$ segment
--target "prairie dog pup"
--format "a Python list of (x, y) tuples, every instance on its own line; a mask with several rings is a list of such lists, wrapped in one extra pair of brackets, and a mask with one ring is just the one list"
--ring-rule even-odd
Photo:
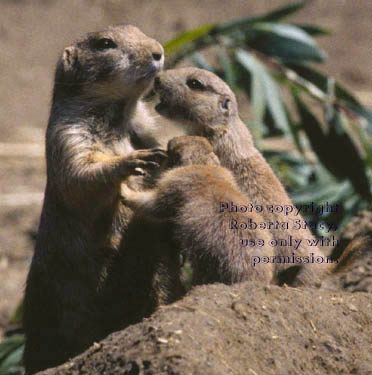
[[(241, 190), (252, 204), (262, 205), (265, 209), (261, 213), (264, 218), (265, 222), (288, 222), (289, 230), (271, 230), (272, 237), (277, 240), (291, 236), (302, 241), (296, 250), (294, 247), (276, 247), (275, 256), (304, 256), (323, 257), (323, 253), (315, 246), (309, 246), (306, 240), (312, 240), (313, 236), (308, 229), (294, 230), (294, 223), (298, 216), (285, 216), (283, 212), (270, 212), (265, 208), (270, 205), (293, 205), (282, 185), (269, 166), (259, 151), (255, 148), (252, 137), (244, 123), (240, 120), (235, 96), (227, 84), (215, 75), (207, 71), (195, 68), (183, 68), (163, 72), (156, 77), (154, 86), (160, 97), (160, 102), (156, 108), (159, 113), (169, 119), (173, 120), (188, 134), (206, 137), (210, 142), (223, 167), (227, 168), (233, 173)], [(320, 285), (320, 281), (328, 265), (312, 263), (298, 264), (294, 267), (286, 262), (276, 263), (276, 275), (279, 283), (286, 282), (293, 285)]]
[[(174, 168), (164, 173), (152, 190), (136, 192), (124, 185), (122, 191), (125, 203), (136, 210), (135, 211), (158, 227), (172, 228), (171, 235), (171, 243), (177, 248), (191, 261), (193, 272), (193, 285), (217, 282), (229, 284), (246, 280), (259, 280), (270, 283), (274, 276), (274, 264), (258, 264), (254, 266), (252, 257), (274, 256), (273, 248), (268, 246), (271, 236), (268, 231), (252, 230), (247, 231), (237, 230), (231, 230), (230, 225), (232, 220), (246, 221), (250, 218), (255, 221), (263, 220), (258, 213), (237, 213), (220, 210), (221, 203), (233, 201), (243, 205), (249, 203), (244, 195), (240, 192), (233, 176), (227, 169), (220, 166), (211, 146), (206, 139), (199, 137), (185, 137), (172, 138), (168, 146), (168, 161)], [(241, 240), (249, 240), (251, 245), (242, 244)]]
[(118, 249), (133, 212), (120, 202), (120, 188), (123, 181), (130, 183), (131, 175), (138, 174), (135, 168), (154, 169), (166, 154), (158, 149), (137, 150), (158, 145), (151, 135), (153, 123), (140, 99), (150, 86), (156, 73), (162, 69), (164, 59), (162, 46), (132, 26), (117, 26), (88, 34), (64, 50), (57, 64), (51, 111), (46, 136), (47, 184), (34, 255), (28, 277), (25, 294), (24, 321), (26, 340), (24, 359), (27, 375), (62, 363), (109, 333), (107, 325), (113, 312), (102, 302), (106, 300), (108, 270), (118, 254)]

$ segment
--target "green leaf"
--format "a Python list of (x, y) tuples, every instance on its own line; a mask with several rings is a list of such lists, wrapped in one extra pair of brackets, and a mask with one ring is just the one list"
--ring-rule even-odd
[(346, 118), (335, 106), (333, 109), (334, 116), (328, 123), (328, 131), (324, 132), (320, 123), (297, 94), (292, 91), (301, 120), (301, 124), (311, 144), (313, 150), (322, 164), (337, 178), (350, 180), (355, 190), (362, 196), (369, 199), (370, 195), (370, 189), (368, 179), (365, 170), (365, 164), (359, 148), (351, 136), (348, 123)]
[(333, 111), (332, 109), (333, 117), (329, 120), (330, 130), (329, 134), (331, 134), (337, 137), (341, 137), (349, 133), (348, 131), (349, 125), (347, 120), (344, 115), (340, 112), (333, 106)]
[(295, 90), (292, 90), (293, 99), (297, 107), (297, 111), (299, 115), (300, 119), (300, 125), (310, 142), (312, 150), (315, 152), (319, 160), (326, 166), (328, 163), (326, 162), (329, 153), (328, 146), (327, 137), (325, 133), (321, 124), (315, 116), (310, 110)]
[(290, 169), (289, 169), (286, 174), (287, 179), (289, 179), (291, 183), (291, 185), (293, 185), (297, 187), (302, 187), (307, 186), (308, 181), (307, 176), (304, 176), (298, 173), (298, 171)]
[(304, 149), (303, 147), (298, 133), (300, 129), (300, 127), (293, 119), (287, 107), (285, 105), (285, 109), (288, 122), (290, 131), (291, 133), (297, 148), (299, 152), (303, 155), (304, 155)]
[[(244, 32), (252, 32), (252, 25), (259, 23), (267, 23), (279, 20), (299, 10), (305, 5), (305, 0), (294, 4), (290, 4), (263, 15), (254, 17), (247, 17), (235, 20), (221, 25), (215, 24), (211, 24), (194, 29), (183, 33), (165, 44), (165, 53), (167, 56), (172, 55), (172, 60), (168, 60), (168, 65), (173, 65), (182, 59), (187, 55), (217, 42), (216, 37), (227, 34), (234, 38), (235, 42), (245, 40)], [(320, 32), (320, 28), (310, 25), (306, 25), (297, 29), (303, 32), (306, 28), (315, 34)], [(318, 52), (317, 60), (322, 58), (322, 52), (319, 50), (312, 53), (313, 57)]]
[(263, 21), (278, 21), (298, 11), (303, 8), (306, 4), (306, 2), (305, 1), (301, 1), (294, 4), (289, 4), (282, 7), (274, 10), (267, 14), (257, 18), (260, 20)]
[(217, 26), (214, 24), (210, 24), (185, 32), (178, 36), (174, 39), (166, 43), (164, 47), (165, 53), (167, 55), (173, 54), (186, 45), (202, 37), (207, 35), (212, 29)]
[(324, 165), (336, 176), (340, 178), (348, 178), (352, 184), (357, 193), (368, 200), (372, 198), (370, 189), (370, 185), (368, 177), (366, 173), (364, 157), (364, 150), (360, 144), (358, 139), (351, 129), (348, 120), (344, 114), (335, 106), (333, 112), (333, 116), (328, 123), (330, 128), (327, 140), (328, 150), (328, 154), (327, 159), (324, 159)]
[(250, 17), (246, 17), (235, 20), (231, 22), (216, 26), (211, 32), (211, 34), (216, 35), (230, 33), (236, 30), (243, 30), (250, 27), (257, 22), (271, 22), (278, 21), (296, 12), (301, 9), (305, 6), (305, 2), (299, 2), (294, 4), (290, 4), (282, 7), (263, 15)]
[(252, 26), (252, 32), (247, 34), (247, 43), (250, 47), (270, 56), (274, 56), (286, 62), (293, 61), (309, 61), (320, 62), (324, 61), (326, 56), (325, 52), (320, 49), (310, 35), (301, 29), (293, 25), (288, 24), (270, 23), (257, 23)]
[(270, 158), (275, 158), (275, 157), (279, 158), (282, 162), (286, 162), (288, 164), (292, 166), (304, 165), (304, 161), (301, 157), (301, 159), (297, 156), (292, 153), (286, 151), (282, 151), (274, 150), (268, 148), (268, 149), (264, 150), (263, 153), (265, 157)]
[(15, 324), (22, 323), (23, 311), (23, 298), (19, 303), (9, 321), (10, 324)]
[(0, 364), (0, 375), (6, 375), (21, 374), (21, 369), (24, 350), (24, 345), (21, 345), (7, 356), (4, 361), (3, 360)]
[(372, 110), (366, 108), (361, 105), (353, 105), (355, 104), (349, 105), (348, 103), (348, 108), (349, 108), (355, 113), (366, 120), (367, 122), (367, 129), (370, 135), (372, 135)]
[(268, 107), (273, 116), (275, 122), (287, 135), (289, 132), (289, 126), (283, 104), (281, 98), (278, 86), (277, 85), (260, 61), (252, 55), (241, 49), (237, 49), (236, 54), (236, 58), (239, 63), (252, 74), (253, 78), (259, 80), (265, 95), (265, 100)]
[(283, 136), (284, 133), (282, 129), (281, 129), (277, 126), (276, 121), (270, 109), (267, 105), (266, 108), (263, 123), (264, 121), (265, 127), (265, 129), (263, 133), (265, 137), (278, 137)]
[(2, 342), (0, 344), (0, 363), (13, 351), (24, 343), (24, 336), (22, 335), (14, 335), (9, 338), (7, 338)]
[(266, 106), (265, 89), (264, 84), (262, 78), (260, 74), (257, 70), (253, 69), (252, 72), (251, 96), (251, 102), (254, 114), (254, 118), (256, 122), (261, 123), (263, 122)]
[(372, 141), (370, 137), (362, 127), (359, 127), (359, 136), (364, 148), (365, 152), (366, 152), (366, 156), (365, 160), (367, 165), (371, 168), (372, 168)]
[(258, 22), (256, 17), (244, 17), (224, 24), (218, 25), (211, 31), (211, 34), (214, 35), (228, 34), (233, 32), (236, 31), (243, 31), (247, 28), (250, 28), (254, 22)]
[(273, 168), (274, 172), (285, 185), (288, 191), (302, 187), (307, 185), (308, 180), (308, 176), (302, 173), (301, 174), (301, 170), (297, 170), (296, 165), (292, 165), (286, 162), (284, 158), (282, 158), (278, 155), (270, 157), (267, 157), (267, 152), (264, 152), (264, 155), (267, 160), (272, 168)]
[(302, 158), (295, 155), (291, 152), (286, 152), (274, 150), (266, 149), (262, 152), (265, 158), (274, 168), (279, 174), (281, 180), (289, 183), (288, 189), (293, 191), (293, 188), (297, 188), (305, 186), (309, 183), (309, 179), (314, 169)]
[(340, 183), (327, 181), (323, 181), (322, 183), (314, 183), (307, 186), (307, 188), (302, 191), (291, 194), (291, 198), (295, 204), (304, 204), (310, 202), (316, 202), (320, 204), (326, 202), (330, 204), (337, 203), (339, 202), (341, 197), (345, 195), (350, 189), (350, 185), (348, 181), (344, 181)]
[[(326, 75), (308, 66), (304, 65), (291, 63), (292, 64), (286, 64), (288, 68), (294, 71), (300, 76), (306, 80), (312, 83), (325, 93), (327, 92), (327, 88), (328, 82), (329, 77)], [(338, 83), (336, 83), (335, 92), (336, 98), (345, 101), (354, 105), (361, 108), (361, 105), (357, 98)], [(371, 114), (371, 120), (372, 118), (372, 112)]]
[(311, 36), (321, 36), (330, 35), (331, 33), (332, 32), (328, 29), (327, 29), (313, 25), (301, 24), (294, 23), (293, 25), (301, 29)]
[(335, 107), (333, 110), (334, 115), (328, 124), (329, 128), (327, 132), (324, 132), (320, 123), (297, 94), (292, 91), (301, 120), (301, 124), (306, 134), (309, 139), (313, 150), (323, 165), (336, 177), (340, 179), (349, 179), (357, 192), (366, 199), (370, 199), (370, 190), (368, 178), (366, 174), (364, 161), (358, 146), (353, 140), (350, 134), (346, 117)]
[(317, 46), (314, 40), (305, 32), (301, 29), (295, 26), (290, 24), (280, 23), (267, 23), (261, 22), (253, 24), (253, 29), (273, 33), (284, 38), (293, 39), (305, 44), (315, 47)]
[(237, 86), (236, 81), (236, 76), (231, 58), (230, 57), (226, 52), (225, 49), (219, 49), (217, 52), (217, 56), (224, 73), (224, 79), (229, 86), (230, 86), (234, 92)]
[(207, 62), (203, 55), (197, 52), (196, 52), (191, 55), (191, 59), (194, 65), (201, 69), (204, 69), (209, 71), (214, 72), (214, 70), (212, 66)]
[(296, 105), (298, 113), (300, 117), (300, 124), (305, 133), (309, 139), (311, 145), (314, 151), (315, 150), (326, 142), (325, 135), (322, 126), (318, 120), (308, 108), (296, 91), (292, 89), (292, 94)]
[[(254, 137), (257, 143), (265, 134), (266, 136), (269, 132), (272, 135), (284, 134), (281, 130), (277, 128), (274, 122), (273, 118), (266, 105), (266, 98), (265, 100), (265, 108), (263, 117), (263, 121), (259, 121), (260, 115), (260, 111), (257, 107), (256, 110), (258, 110), (257, 114), (253, 114), (259, 118), (254, 118), (248, 122), (248, 126)], [(238, 88), (244, 91), (249, 99), (250, 103), (252, 103), (252, 94), (253, 74), (243, 66), (236, 58), (236, 54), (235, 53), (234, 67), (237, 77), (237, 84)], [(252, 104), (252, 109), (255, 110), (253, 106)]]

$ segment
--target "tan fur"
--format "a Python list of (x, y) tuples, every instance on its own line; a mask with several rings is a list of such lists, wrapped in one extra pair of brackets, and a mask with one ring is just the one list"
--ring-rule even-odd
[[(166, 155), (163, 151), (149, 148), (159, 145), (151, 134), (154, 124), (141, 98), (150, 87), (154, 76), (163, 66), (163, 47), (133, 26), (118, 26), (88, 34), (65, 49), (57, 65), (52, 105), (46, 137), (47, 184), (35, 251), (27, 281), (25, 296), (24, 324), (26, 335), (25, 357), (26, 373), (29, 374), (59, 364), (80, 352), (118, 327), (138, 321), (143, 311), (150, 312), (153, 305), (152, 277), (158, 279), (157, 270), (166, 268), (159, 256), (152, 259), (151, 273), (141, 272), (139, 262), (137, 271), (132, 273), (133, 262), (137, 255), (129, 251), (123, 239), (133, 212), (120, 201), (120, 190), (122, 182), (136, 187), (143, 183), (143, 177), (137, 174), (157, 168)], [(135, 300), (119, 301), (137, 293), (143, 297)], [(116, 290), (115, 283), (131, 290)], [(121, 264), (120, 270), (113, 267), (117, 263)]]
[[(179, 137), (169, 141), (168, 152), (168, 160), (173, 169), (163, 174), (157, 183), (155, 189), (143, 192), (135, 192), (125, 186), (122, 190), (123, 200), (139, 214), (148, 221), (153, 221), (155, 226), (169, 228), (169, 236), (174, 248), (180, 250), (182, 254), (191, 261), (193, 272), (193, 284), (201, 284), (215, 282), (221, 282), (229, 284), (246, 280), (258, 280), (270, 283), (274, 276), (274, 264), (262, 264), (252, 265), (252, 257), (272, 257), (274, 253), (273, 248), (268, 245), (272, 237), (269, 232), (265, 232), (258, 230), (247, 231), (231, 229), (230, 224), (232, 220), (246, 220), (250, 218), (259, 222), (263, 218), (257, 213), (242, 213), (220, 212), (220, 203), (232, 201), (245, 206), (249, 203), (245, 197), (240, 191), (231, 172), (221, 166), (210, 144), (204, 139), (200, 137)], [(258, 246), (246, 247), (241, 245), (240, 239), (259, 240), (264, 240), (266, 245), (262, 247)], [(156, 249), (158, 245), (154, 243), (152, 249)]]
[[(195, 68), (184, 68), (182, 69), (169, 70), (159, 74), (155, 81), (155, 89), (159, 93), (161, 102), (157, 107), (158, 112), (168, 119), (173, 120), (190, 135), (197, 135), (206, 137), (211, 143), (214, 151), (220, 161), (222, 166), (232, 171), (241, 190), (250, 202), (264, 207), (262, 214), (266, 222), (272, 221), (289, 222), (289, 230), (271, 230), (272, 236), (276, 239), (286, 238), (290, 235), (298, 239), (302, 239), (302, 243), (297, 250), (289, 247), (276, 247), (275, 256), (310, 256), (312, 252), (315, 257), (324, 255), (318, 247), (307, 245), (306, 240), (314, 238), (308, 229), (296, 230), (292, 229), (294, 221), (302, 217), (287, 216), (279, 212), (271, 213), (265, 208), (269, 205), (293, 205), (282, 185), (261, 154), (255, 147), (251, 136), (245, 124), (240, 120), (235, 96), (227, 85), (213, 73)], [(292, 264), (284, 263), (276, 263), (276, 276), (279, 283), (285, 282), (295, 285), (320, 285), (320, 281), (329, 267), (325, 264), (298, 264), (295, 268)]]

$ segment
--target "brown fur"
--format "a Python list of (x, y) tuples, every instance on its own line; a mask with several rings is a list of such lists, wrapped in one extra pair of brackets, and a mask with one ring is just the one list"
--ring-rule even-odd
[[(135, 186), (141, 170), (156, 168), (165, 155), (163, 151), (155, 149), (137, 150), (157, 146), (157, 142), (151, 137), (152, 121), (140, 99), (151, 84), (154, 76), (163, 66), (163, 49), (159, 43), (148, 37), (132, 26), (109, 27), (101, 32), (90, 33), (65, 49), (57, 65), (52, 105), (46, 138), (47, 184), (35, 251), (27, 281), (25, 296), (24, 324), (26, 335), (26, 342), (24, 359), (27, 375), (60, 364), (83, 350), (115, 329), (114, 322), (121, 325), (130, 323), (140, 319), (141, 312), (151, 310), (151, 292), (152, 278), (158, 278), (157, 269), (167, 268), (160, 258), (152, 258), (151, 273), (142, 278), (141, 263), (136, 263), (137, 255), (130, 251), (124, 246), (123, 235), (128, 227), (133, 212), (120, 201), (121, 182)], [(113, 271), (119, 272), (126, 281), (131, 274), (131, 282), (125, 285), (121, 295), (113, 295), (112, 288)], [(125, 309), (125, 302), (110, 304), (110, 298), (124, 299), (137, 294), (141, 297), (136, 300), (130, 299), (131, 306)], [(115, 270), (113, 266), (120, 257), (121, 270)], [(131, 268), (135, 262), (135, 271)]]
[[(217, 158), (207, 140), (200, 137), (179, 137), (169, 141), (168, 152), (168, 159), (172, 167), (176, 167), (163, 174), (154, 189), (142, 192), (135, 192), (126, 187), (122, 191), (125, 202), (136, 210), (146, 222), (153, 222), (157, 232), (162, 229), (168, 229), (173, 247), (180, 250), (191, 262), (193, 273), (193, 284), (202, 284), (216, 282), (221, 282), (229, 284), (246, 280), (259, 280), (269, 283), (274, 278), (273, 264), (258, 264), (252, 267), (252, 256), (274, 256), (273, 248), (267, 245), (272, 237), (267, 231), (253, 230), (247, 231), (230, 229), (231, 220), (246, 221), (250, 218), (256, 221), (262, 220), (259, 214), (251, 213), (220, 212), (220, 203), (232, 201), (245, 206), (249, 203), (238, 187), (232, 174), (226, 169), (220, 166)], [(245, 247), (240, 244), (240, 239), (261, 240), (265, 241), (266, 246), (260, 247), (258, 245)], [(158, 248), (153, 242), (153, 250)]]
[[(155, 89), (159, 93), (161, 102), (156, 107), (159, 113), (176, 122), (187, 134), (203, 136), (209, 140), (222, 165), (233, 173), (241, 190), (251, 203), (264, 206), (262, 214), (266, 222), (289, 222), (289, 230), (271, 230), (272, 236), (276, 239), (286, 238), (290, 235), (297, 239), (303, 239), (298, 249), (287, 247), (276, 247), (275, 256), (311, 256), (312, 252), (315, 257), (324, 255), (316, 246), (310, 246), (306, 243), (306, 239), (312, 240), (313, 236), (308, 229), (296, 230), (292, 228), (295, 220), (302, 218), (291, 215), (287, 216), (280, 212), (271, 213), (265, 208), (269, 205), (293, 205), (282, 185), (269, 166), (259, 151), (255, 148), (252, 137), (244, 123), (240, 120), (235, 96), (227, 85), (213, 73), (195, 68), (184, 68), (182, 69), (169, 70), (159, 74), (155, 81)], [(308, 263), (296, 265), (277, 262), (275, 275), (278, 283), (286, 282), (293, 285), (320, 285), (320, 281), (329, 267), (325, 264)]]
[(328, 274), (330, 275), (338, 273), (342, 273), (348, 270), (353, 264), (357, 259), (364, 257), (366, 252), (370, 251), (372, 242), (371, 238), (367, 234), (358, 233), (354, 238), (346, 247), (342, 252), (340, 256), (337, 258), (337, 262), (329, 269)]

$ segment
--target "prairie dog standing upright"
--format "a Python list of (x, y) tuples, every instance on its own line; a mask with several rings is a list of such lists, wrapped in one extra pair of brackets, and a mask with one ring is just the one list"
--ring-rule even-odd
[[(137, 168), (148, 170), (157, 167), (159, 162), (165, 158), (165, 152), (157, 149), (137, 149), (158, 146), (150, 133), (154, 125), (140, 99), (152, 84), (153, 78), (162, 68), (164, 59), (163, 48), (158, 42), (146, 36), (134, 26), (117, 26), (88, 34), (64, 50), (57, 64), (52, 103), (46, 138), (47, 184), (34, 255), (28, 277), (25, 294), (24, 321), (26, 340), (24, 359), (27, 375), (62, 363), (109, 333), (107, 325), (110, 321), (110, 306), (105, 306), (107, 290), (106, 283), (110, 266), (116, 259), (123, 236), (133, 212), (120, 202), (120, 189), (122, 182), (130, 183), (131, 175), (139, 174)], [(126, 273), (125, 267), (119, 272)]]
[[(264, 209), (261, 214), (267, 222), (288, 222), (289, 229), (284, 230), (272, 229), (271, 233), (275, 240), (286, 239), (290, 236), (302, 241), (297, 249), (289, 246), (284, 247), (278, 246), (275, 251), (275, 256), (290, 257), (297, 256), (323, 259), (326, 263), (325, 257), (318, 247), (309, 245), (307, 240), (313, 240), (313, 236), (307, 228), (295, 229), (295, 221), (300, 217), (292, 215), (285, 216), (283, 212), (275, 211), (271, 212), (265, 208), (270, 205), (293, 205), (284, 188), (259, 151), (255, 148), (252, 137), (244, 123), (240, 120), (235, 96), (227, 84), (211, 72), (195, 68), (185, 68), (165, 71), (156, 76), (154, 88), (160, 96), (160, 102), (156, 108), (159, 113), (167, 118), (175, 121), (187, 134), (206, 137), (210, 142), (223, 167), (232, 171), (241, 190), (253, 205), (262, 205)], [(295, 266), (287, 262), (275, 262), (276, 274), (279, 283), (286, 282), (293, 285), (312, 285), (319, 286), (324, 273), (328, 270), (327, 264), (308, 263), (299, 262)]]
[[(257, 280), (270, 283), (274, 276), (274, 267), (272, 263), (254, 264), (253, 258), (267, 259), (275, 254), (269, 242), (272, 238), (270, 232), (258, 230), (236, 230), (231, 228), (231, 221), (262, 221), (262, 217), (256, 213), (229, 212), (221, 209), (223, 203), (233, 201), (239, 205), (249, 205), (248, 200), (240, 191), (231, 172), (220, 166), (211, 146), (205, 138), (189, 136), (173, 138), (168, 145), (168, 161), (172, 169), (161, 176), (153, 190), (136, 192), (124, 185), (122, 191), (124, 202), (136, 211), (146, 222), (152, 222), (158, 233), (163, 228), (168, 229), (168, 234), (173, 251), (177, 249), (190, 260), (193, 271), (193, 285), (217, 282), (230, 284), (247, 280)], [(159, 246), (153, 242), (152, 252)]]

